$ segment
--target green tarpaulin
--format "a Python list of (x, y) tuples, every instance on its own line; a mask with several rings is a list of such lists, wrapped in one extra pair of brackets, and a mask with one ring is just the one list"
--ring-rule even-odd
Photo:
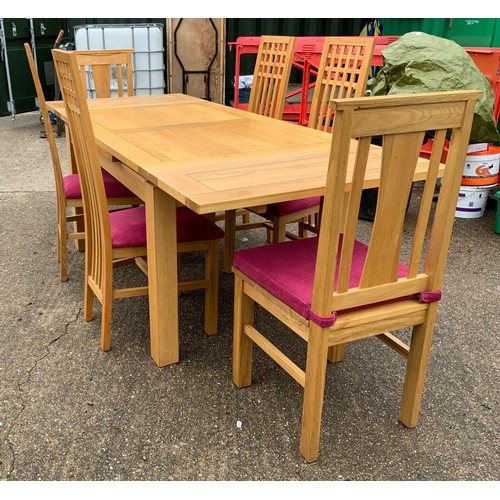
[(493, 116), (494, 98), (493, 90), (488, 78), (483, 75), (467, 52), (459, 45), (453, 41), (420, 32), (411, 32), (402, 36), (382, 51), (384, 65), (376, 76), (368, 81), (367, 88), (367, 95), (379, 95), (473, 89), (483, 91), (483, 98), (477, 102), (471, 134), (469, 143), (491, 142), (495, 143), (500, 141), (500, 135), (497, 129), (497, 124)]

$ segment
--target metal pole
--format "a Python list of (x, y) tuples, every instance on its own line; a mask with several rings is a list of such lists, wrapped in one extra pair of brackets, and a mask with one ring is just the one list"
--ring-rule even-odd
[[(33, 18), (29, 18), (30, 25), (31, 45), (32, 52), (35, 64), (35, 67), (38, 68), (36, 51), (35, 32), (34, 27)], [(41, 109), (40, 108), (40, 103), (39, 105), (38, 97), (35, 97), (35, 101), (37, 108)]]
[(29, 18), (30, 24), (30, 25), (31, 45), (35, 64), (37, 68), (37, 57), (36, 52), (35, 33), (33, 21), (33, 18)]
[(6, 68), (7, 86), (8, 86), (9, 98), (10, 109), (12, 116), (12, 120), (16, 119), (15, 118), (15, 103), (13, 97), (10, 76), (10, 71), (9, 67), (7, 49), (5, 31), (3, 18), (0, 18), (0, 46), (1, 52), (4, 57), (5, 64)]

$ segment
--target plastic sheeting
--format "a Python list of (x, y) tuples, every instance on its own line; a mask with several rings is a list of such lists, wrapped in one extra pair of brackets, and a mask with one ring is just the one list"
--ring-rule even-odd
[(469, 143), (494, 142), (500, 141), (500, 136), (493, 113), (494, 105), (494, 93), (489, 80), (478, 68), (467, 52), (459, 45), (453, 41), (420, 32), (412, 32), (404, 35), (384, 49), (382, 53), (384, 65), (376, 76), (368, 81), (367, 88), (367, 95), (381, 95), (403, 93), (434, 92), (442, 91), (474, 89), (483, 91), (483, 98), (477, 102)]

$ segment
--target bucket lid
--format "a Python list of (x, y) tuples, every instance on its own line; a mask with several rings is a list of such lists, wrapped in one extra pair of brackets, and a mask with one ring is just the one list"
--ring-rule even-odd
[(490, 145), (487, 150), (468, 153), (467, 154), (466, 158), (473, 157), (477, 157), (495, 155), (500, 155), (500, 147), (496, 146)]

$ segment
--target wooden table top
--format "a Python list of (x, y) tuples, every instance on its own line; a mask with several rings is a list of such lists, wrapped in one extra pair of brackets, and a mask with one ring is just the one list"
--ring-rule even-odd
[[(166, 94), (92, 100), (88, 101), (97, 144), (143, 177), (198, 213), (207, 213), (248, 207), (324, 194), (331, 139), (331, 134), (280, 120), (266, 118), (252, 113), (181, 94)], [(373, 146), (365, 179), (365, 188), (378, 186), (381, 156), (380, 148)], [(48, 103), (49, 108), (63, 119), (65, 114), (62, 100)], [(423, 179), (429, 162), (423, 159), (418, 164), (415, 180)]]

